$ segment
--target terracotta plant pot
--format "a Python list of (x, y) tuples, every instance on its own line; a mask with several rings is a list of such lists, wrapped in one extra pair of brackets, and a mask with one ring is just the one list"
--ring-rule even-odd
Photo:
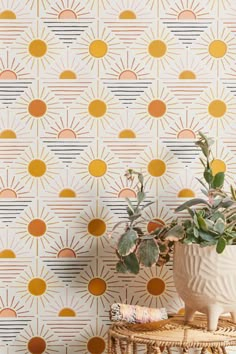
[(178, 242), (175, 244), (174, 259), (174, 279), (177, 291), (179, 295), (185, 303), (185, 320), (188, 322), (192, 320), (196, 311), (206, 314), (208, 323), (208, 330), (213, 331), (217, 329), (218, 319), (221, 314), (226, 313), (230, 313), (234, 322), (236, 322), (236, 245), (227, 246), (222, 254), (217, 254), (214, 246), (201, 247), (198, 245), (186, 245)]

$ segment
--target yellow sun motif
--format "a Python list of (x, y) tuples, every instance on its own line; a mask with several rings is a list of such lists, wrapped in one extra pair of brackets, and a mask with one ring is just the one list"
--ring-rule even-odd
[(196, 179), (188, 170), (189, 169), (185, 169), (181, 175), (177, 177), (168, 189), (168, 192), (166, 193), (166, 197), (169, 197), (173, 199), (178, 199), (177, 203), (181, 203), (190, 198), (201, 197), (201, 193), (200, 190), (202, 186), (200, 184)]
[(78, 105), (78, 114), (82, 123), (88, 128), (92, 129), (97, 126), (101, 126), (104, 130), (111, 120), (116, 120), (120, 113), (120, 105), (110, 92), (105, 89), (101, 87), (97, 87), (97, 89), (91, 88), (85, 92), (83, 96), (81, 96)]
[(135, 287), (135, 296), (139, 297), (140, 305), (151, 307), (164, 307), (171, 302), (174, 297), (176, 292), (172, 272), (165, 266), (161, 267), (153, 267), (149, 269), (145, 268), (146, 269), (141, 270), (140, 275), (136, 278), (134, 283), (129, 285), (133, 291)]
[(60, 170), (60, 166), (58, 162), (54, 156), (43, 147), (38, 148), (38, 145), (34, 154), (31, 146), (28, 150), (27, 150), (16, 163), (15, 169), (16, 171), (16, 175), (20, 177), (22, 182), (26, 185), (31, 189), (33, 185), (42, 186), (44, 190), (47, 184), (52, 181), (55, 176)]
[(207, 87), (213, 78), (213, 74), (210, 71), (206, 70), (206, 68), (196, 57), (192, 56), (192, 54), (188, 52), (183, 55), (180, 56), (175, 62), (175, 66), (171, 65), (165, 73), (165, 77), (163, 74), (163, 82), (165, 79), (182, 80), (191, 80), (195, 82), (195, 85), (198, 80), (202, 82), (206, 82), (205, 88)]
[(78, 298), (76, 294), (75, 293), (74, 295), (72, 291), (68, 292), (69, 288), (65, 289), (65, 296), (56, 296), (53, 303), (51, 304), (47, 310), (47, 316), (56, 316), (58, 322), (58, 317), (77, 317), (83, 315), (88, 312), (83, 308), (83, 306)]
[(166, 13), (167, 17), (173, 19), (175, 19), (181, 21), (188, 21), (201, 20), (207, 18), (209, 18), (210, 14), (205, 5), (204, 8), (199, 0), (194, 0), (190, 2), (189, 0), (177, 0), (172, 6), (167, 8)]
[(45, 73), (45, 80), (48, 81), (52, 79), (58, 80), (62, 80), (60, 84), (65, 84), (66, 80), (70, 80), (70, 85), (74, 85), (73, 84), (76, 80), (80, 80), (84, 82), (87, 81), (90, 76), (91, 78), (91, 73), (89, 73), (85, 66), (81, 64), (81, 61), (75, 56), (71, 55), (71, 53), (67, 50), (65, 54), (57, 60), (56, 61), (54, 65)]
[(89, 14), (89, 13), (81, 3), (79, 0), (70, 0), (65, 3), (63, 0), (58, 0), (55, 5), (51, 6), (46, 12), (46, 18), (56, 18), (59, 20), (68, 21), (66, 20), (71, 21), (83, 18), (87, 15)]
[(107, 269), (104, 265), (102, 266), (98, 264), (98, 261), (95, 261), (93, 264), (88, 266), (85, 271), (81, 272), (80, 278), (76, 283), (76, 287), (75, 291), (83, 302), (84, 300), (90, 308), (95, 304), (98, 306), (102, 305), (104, 309), (104, 307), (109, 304), (110, 298), (116, 293), (120, 286), (119, 282), (114, 282), (114, 274)]
[(205, 125), (206, 123), (210, 131), (213, 127), (217, 129), (218, 133), (220, 129), (224, 129), (228, 126), (232, 125), (236, 111), (236, 106), (234, 97), (224, 88), (220, 88), (216, 87), (216, 89), (209, 89), (200, 99), (198, 103), (198, 111), (196, 115)]
[(148, 126), (151, 131), (157, 124), (164, 129), (171, 124), (174, 123), (180, 114), (180, 107), (177, 102), (175, 98), (165, 89), (151, 88), (143, 94), (137, 102), (137, 116), (144, 124)]
[(96, 146), (91, 146), (83, 152), (80, 156), (79, 161), (78, 159), (73, 163), (72, 168), (80, 174), (81, 178), (81, 182), (92, 190), (99, 188), (105, 189), (107, 185), (111, 182), (113, 178), (119, 174), (119, 165), (118, 161), (111, 152), (104, 148), (100, 152)]
[[(65, 343), (69, 343), (77, 341), (78, 336), (78, 330), (81, 334), (81, 330), (93, 319), (94, 319), (93, 315), (88, 313), (88, 310), (84, 304), (75, 292), (75, 290), (67, 287), (63, 292), (59, 294), (54, 297), (54, 301), (48, 305), (43, 314), (42, 317), (45, 323), (50, 325), (51, 331), (56, 330), (57, 335), (58, 339)], [(73, 330), (71, 327), (71, 323), (73, 323)]]
[(157, 28), (151, 27), (148, 32), (146, 30), (145, 34), (138, 39), (134, 49), (138, 60), (143, 63), (152, 70), (159, 67), (159, 64), (162, 69), (165, 69), (167, 65), (169, 65), (171, 61), (175, 59), (178, 54), (179, 50), (179, 45), (176, 39), (171, 34), (167, 29), (162, 29), (158, 32)]
[(58, 339), (51, 330), (45, 327), (45, 325), (40, 325), (37, 318), (37, 323), (33, 325), (31, 323), (22, 333), (22, 338), (16, 339), (15, 344), (19, 353), (24, 353), (26, 352), (32, 354), (41, 354), (45, 353), (52, 354), (60, 351), (64, 347), (58, 343)]
[(108, 327), (101, 323), (93, 321), (81, 332), (81, 337), (79, 341), (74, 344), (72, 344), (73, 349), (75, 353), (80, 353), (85, 352), (91, 354), (100, 354), (105, 353), (107, 346), (107, 335)]
[(25, 19), (28, 19), (33, 16), (31, 15), (29, 10), (26, 5), (24, 0), (23, 1), (19, 3), (9, 0), (3, 0), (1, 1), (0, 20), (12, 21), (10, 20), (17, 20), (17, 21)]
[(115, 222), (114, 219), (109, 210), (102, 206), (97, 206), (94, 208), (90, 207), (80, 213), (79, 221), (76, 224), (76, 238), (78, 233), (80, 239), (80, 243), (82, 242), (86, 250), (88, 246), (92, 249), (94, 245), (100, 245), (98, 246), (104, 249), (109, 243), (109, 238), (108, 236)]
[(145, 5), (141, 2), (130, 2), (130, 0), (125, 0), (121, 2), (117, 0), (115, 0), (112, 4), (112, 6), (107, 6), (106, 11), (104, 16), (107, 18), (128, 21), (144, 19), (151, 17), (151, 13), (149, 8), (146, 3)]
[(47, 65), (49, 65), (60, 53), (63, 48), (59, 40), (50, 32), (46, 28), (42, 27), (39, 30), (39, 25), (37, 24), (34, 29), (28, 29), (21, 37), (16, 43), (16, 51), (19, 58), (24, 61), (27, 66), (28, 64), (30, 69), (37, 68), (37, 72), (39, 75), (39, 70), (43, 69), (45, 70)]
[(60, 229), (60, 225), (58, 221), (54, 215), (49, 214), (48, 210), (44, 207), (39, 207), (37, 204), (36, 208), (29, 207), (20, 218), (16, 221), (17, 229), (16, 234), (23, 240), (26, 245), (29, 245), (30, 249), (35, 245), (37, 254), (38, 254), (38, 247), (46, 248), (47, 244), (54, 239), (56, 233), (58, 233)]
[(37, 133), (40, 128), (45, 129), (47, 125), (54, 121), (57, 118), (58, 114), (63, 107), (59, 105), (57, 99), (47, 89), (43, 88), (41, 90), (38, 88), (33, 92), (32, 88), (26, 92), (21, 96), (16, 105), (17, 111), (16, 115), (25, 123), (26, 123), (31, 130), (36, 129)]
[(4, 230), (1, 231), (0, 240), (0, 259), (4, 260), (5, 259), (14, 259), (24, 257), (28, 257), (29, 255), (29, 248), (23, 243), (19, 242), (19, 238), (17, 234), (16, 236), (15, 230), (11, 229), (11, 230), (6, 229), (3, 231)]
[(226, 70), (233, 63), (236, 52), (236, 42), (234, 37), (232, 33), (225, 28), (218, 34), (212, 29), (204, 33), (198, 43), (196, 43), (195, 48), (193, 48), (194, 51), (205, 64), (208, 65), (209, 69), (212, 70), (216, 67), (219, 72), (220, 69)]
[(72, 199), (73, 198), (84, 198), (88, 195), (88, 191), (83, 188), (85, 187), (81, 185), (81, 181), (78, 178), (78, 176), (74, 176), (66, 170), (65, 176), (60, 175), (55, 179), (53, 185), (50, 185), (45, 191), (45, 196), (49, 197), (49, 199), (52, 198)]
[(150, 148), (145, 150), (144, 152), (136, 162), (136, 164), (140, 171), (144, 174), (146, 182), (151, 188), (155, 182), (161, 183), (160, 184), (163, 189), (165, 185), (170, 182), (173, 177), (173, 170), (177, 171), (179, 167), (178, 168), (178, 163), (176, 159), (172, 154), (163, 147), (159, 146), (158, 151)]
[(35, 303), (40, 304), (44, 308), (52, 299), (58, 293), (58, 289), (62, 287), (58, 282), (58, 281), (51, 272), (43, 266), (38, 266), (36, 261), (35, 269), (30, 266), (28, 270), (22, 273), (19, 277), (16, 282), (17, 288), (16, 292), (20, 298), (24, 300), (27, 305), (28, 302), (31, 306)]
[(2, 110), (0, 114), (0, 142), (3, 138), (5, 142), (5, 140), (9, 139), (13, 142), (13, 139), (21, 139), (23, 140), (28, 139), (32, 139), (32, 132), (28, 129), (26, 127), (24, 123), (20, 120), (18, 116), (16, 116), (15, 112), (8, 109), (6, 110)]
[(95, 72), (100, 76), (100, 72), (105, 70), (109, 66), (120, 56), (120, 52), (123, 48), (118, 40), (105, 28), (100, 28), (98, 29), (94, 28), (90, 28), (79, 38), (77, 42), (72, 48), (75, 49), (80, 58), (82, 59), (89, 69)]

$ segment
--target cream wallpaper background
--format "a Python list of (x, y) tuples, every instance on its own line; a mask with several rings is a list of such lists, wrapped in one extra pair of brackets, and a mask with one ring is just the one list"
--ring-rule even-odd
[(114, 248), (117, 236), (108, 237), (113, 226), (124, 213), (125, 197), (135, 197), (135, 186), (124, 178), (124, 173), (129, 166), (145, 173), (150, 200), (157, 198), (156, 202), (146, 210), (142, 227), (153, 228), (153, 218), (165, 224), (173, 217), (175, 207), (186, 198), (201, 195), (200, 187), (194, 178), (201, 175), (199, 152), (193, 144), (199, 129), (216, 137), (214, 171), (227, 171), (227, 186), (234, 183), (236, 144), (235, 140), (236, 88), (236, 4), (233, 0), (0, 0), (0, 280), (0, 354), (26, 353), (39, 354), (105, 353), (109, 318), (108, 311), (111, 303), (118, 301), (149, 306), (165, 306), (171, 312), (181, 312), (182, 304), (174, 288), (171, 263), (163, 268), (142, 269), (138, 276), (116, 274)]

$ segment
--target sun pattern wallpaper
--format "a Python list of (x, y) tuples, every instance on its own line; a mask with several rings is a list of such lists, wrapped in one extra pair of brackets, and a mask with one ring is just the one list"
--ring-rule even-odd
[(109, 236), (113, 227), (125, 214), (126, 197), (135, 198), (135, 183), (127, 180), (124, 175), (127, 168), (133, 168), (144, 173), (149, 200), (156, 200), (145, 212), (141, 226), (152, 231), (156, 226), (154, 219), (165, 225), (175, 216), (174, 208), (189, 197), (202, 195), (195, 177), (202, 175), (198, 149), (194, 145), (199, 129), (215, 137), (213, 172), (226, 171), (228, 186), (235, 182), (236, 162), (236, 134), (234, 130), (236, 117), (236, 2), (232, 0), (0, 0), (0, 354), (24, 353), (97, 354), (106, 353), (107, 331), (109, 327), (109, 307), (114, 301), (156, 307), (166, 307), (169, 312), (183, 312), (183, 305), (174, 288), (171, 262), (162, 268), (143, 268), (138, 276), (115, 273), (115, 247), (119, 233)]

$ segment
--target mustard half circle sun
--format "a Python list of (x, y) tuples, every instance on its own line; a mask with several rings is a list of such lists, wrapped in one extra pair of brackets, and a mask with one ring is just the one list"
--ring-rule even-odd
[(0, 132), (0, 139), (16, 139), (17, 137), (16, 133), (12, 130), (11, 129), (7, 129)]
[(126, 10), (122, 11), (119, 15), (119, 19), (126, 20), (132, 20), (137, 18), (137, 17), (134, 11), (130, 10)]
[(5, 10), (1, 12), (0, 15), (0, 19), (9, 20), (17, 19), (16, 18), (16, 14), (11, 10)]

